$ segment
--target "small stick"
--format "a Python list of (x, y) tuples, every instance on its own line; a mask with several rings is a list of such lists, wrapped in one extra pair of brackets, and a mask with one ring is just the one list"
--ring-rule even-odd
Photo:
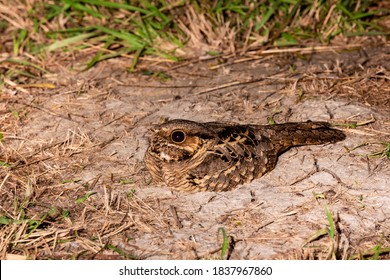
[(182, 228), (183, 228), (183, 226), (180, 220), (179, 219), (177, 212), (176, 207), (172, 205), (170, 205), (170, 210), (174, 219), (176, 225), (179, 229)]

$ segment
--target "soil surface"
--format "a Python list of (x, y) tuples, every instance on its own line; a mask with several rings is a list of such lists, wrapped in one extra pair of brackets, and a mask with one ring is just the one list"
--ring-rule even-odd
[[(148, 259), (220, 259), (224, 231), (229, 248), (222, 257), (232, 259), (304, 259), (349, 258), (365, 254), (369, 257), (374, 246), (390, 247), (390, 160), (385, 154), (390, 144), (390, 45), (378, 44), (348, 49), (336, 49), (325, 52), (296, 52), (266, 55), (253, 51), (241, 56), (205, 58), (172, 66), (149, 66), (133, 74), (125, 70), (132, 62), (124, 60), (109, 60), (86, 72), (75, 74), (65, 71), (48, 78), (56, 85), (56, 89), (8, 89), (0, 95), (0, 130), (3, 135), (0, 146), (0, 214), (22, 222), (2, 225), (3, 241), (2, 254), (20, 254), (39, 259), (56, 258), (118, 259), (125, 258)], [(305, 121), (329, 121), (347, 134), (346, 140), (334, 144), (293, 148), (281, 155), (275, 169), (264, 176), (229, 192), (176, 193), (165, 187), (154, 184), (142, 162), (152, 125), (176, 118), (203, 121), (222, 121), (259, 124)], [(335, 226), (333, 239), (327, 209), (333, 218)], [(33, 230), (27, 219), (42, 220)]]

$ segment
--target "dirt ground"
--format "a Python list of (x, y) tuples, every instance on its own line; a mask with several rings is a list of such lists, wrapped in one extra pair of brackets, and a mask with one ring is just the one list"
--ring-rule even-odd
[[(388, 259), (390, 255), (379, 248), (390, 248), (390, 159), (384, 155), (390, 144), (390, 44), (375, 42), (360, 47), (333, 49), (321, 52), (299, 51), (264, 55), (254, 51), (238, 56), (209, 58), (171, 65), (148, 65), (145, 70), (132, 73), (125, 71), (132, 61), (121, 59), (107, 61), (86, 72), (76, 74), (68, 71), (73, 65), (65, 65), (57, 74), (46, 77), (56, 85), (55, 89), (27, 89), (7, 88), (0, 96), (0, 131), (3, 135), (0, 146), (0, 213), (2, 217), (0, 249), (2, 259), (17, 255), (27, 258), (53, 259), (217, 259), (221, 258), (222, 227), (228, 236), (228, 249), (223, 258), (236, 259), (287, 259), (368, 258), (374, 256)], [(266, 124), (271, 118), (277, 122), (304, 121), (328, 121), (345, 131), (347, 139), (336, 144), (293, 148), (281, 156), (275, 169), (263, 177), (229, 192), (176, 193), (167, 188), (153, 184), (142, 162), (151, 126), (167, 119), (181, 118), (198, 121), (225, 121), (241, 123)], [(335, 225), (335, 236), (331, 238), (327, 209), (332, 215)]]

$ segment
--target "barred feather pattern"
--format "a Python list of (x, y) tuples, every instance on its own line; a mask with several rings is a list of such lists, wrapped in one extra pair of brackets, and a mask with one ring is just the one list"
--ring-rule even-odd
[(291, 147), (305, 145), (316, 145), (336, 142), (345, 139), (345, 135), (341, 130), (333, 129), (327, 122), (312, 122), (290, 123), (270, 125), (243, 125), (232, 123), (220, 123), (216, 122), (200, 123), (187, 120), (175, 119), (154, 127), (150, 143), (145, 155), (144, 160), (146, 166), (150, 172), (154, 181), (178, 191), (190, 192), (203, 191), (213, 191), (218, 192), (232, 190), (241, 184), (249, 182), (261, 176), (275, 168), (279, 155)]

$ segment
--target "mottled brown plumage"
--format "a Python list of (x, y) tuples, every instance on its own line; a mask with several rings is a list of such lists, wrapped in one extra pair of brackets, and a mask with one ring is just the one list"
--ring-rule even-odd
[(228, 191), (243, 183), (249, 182), (260, 177), (275, 168), (278, 155), (293, 146), (333, 143), (344, 139), (345, 135), (342, 131), (330, 128), (329, 124), (324, 122), (316, 122), (290, 123), (271, 125), (243, 125), (228, 123), (219, 123), (215, 122), (201, 123), (185, 120), (172, 120), (163, 124), (156, 126), (144, 159), (146, 165), (156, 183), (160, 183), (179, 191)]

